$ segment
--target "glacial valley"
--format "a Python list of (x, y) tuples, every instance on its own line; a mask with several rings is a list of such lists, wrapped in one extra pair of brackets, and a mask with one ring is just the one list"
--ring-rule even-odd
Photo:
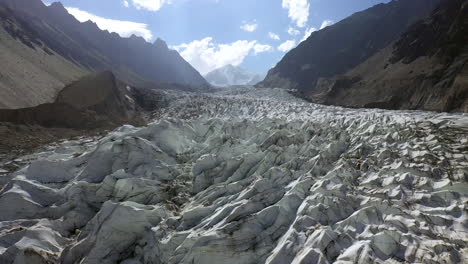
[(468, 115), (412, 111), (392, 111), (372, 109), (350, 109), (312, 104), (297, 98), (282, 89), (257, 89), (237, 87), (212, 93), (165, 92), (169, 105), (154, 114), (154, 121), (145, 127), (123, 126), (100, 138), (81, 138), (48, 146), (35, 153), (15, 159), (23, 167), (16, 171), (0, 170), (0, 263), (118, 263), (129, 264), (152, 263), (270, 264), (347, 263), (468, 263)]

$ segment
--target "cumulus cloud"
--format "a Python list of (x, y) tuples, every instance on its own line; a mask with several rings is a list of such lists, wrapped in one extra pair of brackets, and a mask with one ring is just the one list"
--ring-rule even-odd
[(133, 5), (138, 9), (145, 9), (151, 11), (158, 11), (163, 5), (172, 3), (172, 0), (132, 0)]
[(324, 28), (334, 24), (334, 21), (330, 20), (326, 20), (324, 21), (323, 21), (320, 27), (320, 29), (324, 29)]
[(275, 40), (280, 40), (280, 36), (279, 35), (272, 32), (269, 32), (268, 35), (269, 38)]
[(122, 4), (126, 7), (129, 7), (129, 2), (125, 0), (123, 2), (122, 0)]
[(128, 37), (132, 35), (132, 34), (143, 37), (145, 40), (150, 41), (153, 37), (152, 32), (147, 28), (148, 26), (147, 24), (128, 21), (116, 20), (101, 17), (79, 9), (72, 7), (66, 7), (67, 11), (77, 19), (78, 21), (83, 22), (90, 20), (96, 23), (100, 29), (105, 30), (112, 32), (118, 33), (121, 37)]
[(297, 26), (301, 28), (305, 27), (306, 24), (308, 20), (309, 14), (309, 9), (310, 7), (309, 0), (282, 0), (282, 7), (286, 9), (288, 9), (288, 15), (291, 20), (295, 22)]
[(317, 29), (313, 27), (309, 27), (311, 28), (307, 28), (305, 31), (303, 39), (302, 38), (301, 42), (307, 39), (313, 32), (317, 31)]
[(255, 20), (253, 22), (249, 23), (245, 21), (243, 21), (243, 23), (241, 27), (240, 28), (245, 31), (250, 32), (254, 32), (258, 27), (258, 25)]
[(208, 37), (203, 39), (194, 41), (171, 47), (179, 52), (183, 58), (187, 61), (202, 74), (205, 74), (215, 69), (231, 64), (237, 66), (241, 64), (247, 56), (251, 54), (255, 55), (259, 53), (270, 51), (274, 48), (270, 47), (272, 46), (259, 44), (255, 41), (240, 40), (227, 44), (220, 44), (214, 43), (212, 37)]
[(293, 36), (299, 35), (300, 33), (300, 31), (293, 27), (289, 27), (287, 32), (289, 32), (287, 33)]
[(280, 45), (279, 45), (277, 49), (280, 51), (285, 52), (286, 52), (290, 50), (296, 46), (296, 41), (294, 40), (288, 40), (284, 42)]
[(260, 53), (273, 51), (273, 47), (269, 45), (259, 44), (255, 44), (254, 49), (254, 54), (256, 55)]

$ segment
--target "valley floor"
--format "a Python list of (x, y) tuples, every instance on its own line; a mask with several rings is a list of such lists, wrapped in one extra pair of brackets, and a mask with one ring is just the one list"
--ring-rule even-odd
[(294, 97), (285, 90), (234, 88), (210, 94), (166, 93), (171, 105), (154, 114), (155, 122), (143, 127), (123, 126), (100, 138), (81, 138), (45, 147), (36, 153), (15, 159), (22, 164), (30, 164), (11, 174), (0, 169), (0, 263), (213, 263), (303, 263), (468, 263), (468, 115), (423, 112), (350, 109), (310, 104)]

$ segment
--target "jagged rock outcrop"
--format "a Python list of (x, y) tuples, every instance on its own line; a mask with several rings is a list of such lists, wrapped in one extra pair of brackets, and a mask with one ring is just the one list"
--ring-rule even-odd
[(127, 122), (134, 124), (144, 124), (143, 119), (139, 112), (139, 107), (134, 101), (127, 89), (125, 84), (117, 80), (111, 72), (104, 72), (87, 76), (65, 87), (58, 95), (55, 102), (40, 105), (35, 107), (16, 109), (4, 109), (0, 110), (0, 122), (9, 122), (15, 124), (40, 125), (46, 127), (57, 127), (82, 129), (99, 128), (108, 128), (117, 126)]
[(285, 55), (277, 65), (269, 71), (264, 81), (259, 84), (260, 87), (275, 87), (295, 89), (306, 92), (313, 92), (319, 78), (327, 78), (347, 72), (363, 62), (394, 41), (410, 26), (418, 20), (428, 15), (442, 0), (395, 0), (385, 4), (379, 4), (366, 10), (357, 13), (337, 23), (322, 30), (312, 33), (310, 37)]
[[(88, 72), (98, 72), (110, 70), (121, 80), (134, 86), (150, 88), (157, 87), (159, 83), (171, 83), (189, 86), (193, 88), (209, 86), (200, 74), (175, 51), (168, 48), (164, 41), (158, 39), (152, 44), (139, 37), (121, 38), (118, 34), (100, 30), (96, 24), (90, 21), (81, 23), (68, 13), (62, 4), (54, 3), (49, 6), (44, 5), (41, 0), (5, 0), (0, 2), (0, 49), (0, 56), (16, 61), (19, 57), (25, 62), (8, 64), (14, 69), (2, 69), (0, 73), (8, 78), (4, 81), (0, 77), (0, 86), (10, 87), (6, 93), (0, 90), (0, 94), (9, 94), (9, 101), (0, 99), (0, 107), (7, 107), (14, 108), (32, 106), (42, 103), (51, 102), (59, 87), (83, 76)], [(31, 72), (26, 73), (25, 80), (21, 80), (20, 72), (13, 67), (23, 67), (25, 64)], [(37, 92), (32, 87), (35, 79), (40, 80)], [(36, 99), (26, 99), (36, 94), (45, 94)], [(17, 91), (14, 90), (18, 82), (20, 87)], [(44, 63), (46, 69), (40, 69)], [(15, 51), (8, 56), (2, 53), (10, 53)], [(54, 88), (47, 88), (47, 84)]]
[(209, 94), (182, 94), (174, 97), (168, 107), (160, 112), (158, 121), (141, 128), (123, 126), (97, 140), (78, 139), (17, 159), (31, 164), (17, 171), (0, 176), (0, 263), (125, 263), (233, 264), (392, 263), (466, 263), (468, 259), (468, 226), (467, 157), (466, 153), (468, 117), (460, 114), (441, 114), (421, 112), (349, 109), (311, 104), (294, 97), (282, 89), (232, 88)]
[(468, 3), (463, 0), (452, 0), (443, 2), (433, 13), (430, 17), (417, 23), (411, 27), (397, 41), (381, 51), (365, 62), (343, 75), (328, 79), (320, 79), (315, 90), (305, 92), (305, 96), (314, 102), (353, 107), (373, 107), (391, 109), (416, 109), (438, 111), (451, 111), (468, 112)]

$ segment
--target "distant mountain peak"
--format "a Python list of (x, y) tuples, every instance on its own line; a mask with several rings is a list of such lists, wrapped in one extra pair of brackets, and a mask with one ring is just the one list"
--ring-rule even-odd
[(204, 76), (206, 80), (213, 85), (222, 87), (236, 85), (254, 85), (263, 80), (264, 74), (253, 73), (246, 70), (238, 66), (235, 66), (231, 64), (226, 65), (214, 70)]
[[(70, 15), (70, 14), (63, 4), (60, 2), (54, 2), (48, 6), (46, 6), (46, 9), (50, 12), (57, 14), (57, 15), (66, 16)], [(38, 1), (41, 2), (42, 5), (42, 1)]]
[[(91, 20), (88, 20), (82, 23), (85, 27), (86, 27), (93, 30), (101, 30), (97, 24), (98, 23), (96, 23)], [(109, 32), (107, 30), (103, 30), (101, 31), (105, 31)]]
[[(236, 68), (236, 66), (235, 66), (231, 64), (228, 64), (224, 66), (219, 69), (223, 68), (232, 69)], [(237, 68), (241, 68), (239, 67), (237, 65)]]
[(155, 46), (159, 48), (159, 47), (161, 48), (168, 49), (167, 43), (163, 40), (159, 38), (157, 38), (153, 44)]
[(52, 2), (54, 3), (50, 4), (49, 8), (54, 9), (62, 10), (66, 10), (66, 9), (62, 3), (60, 2)]

